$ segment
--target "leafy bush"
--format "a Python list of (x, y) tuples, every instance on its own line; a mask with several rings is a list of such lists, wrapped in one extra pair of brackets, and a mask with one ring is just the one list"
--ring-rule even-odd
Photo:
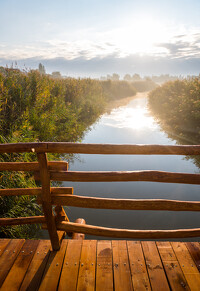
[(178, 80), (171, 82), (167, 82), (162, 86), (156, 89), (149, 94), (149, 105), (154, 114), (161, 120), (161, 122), (168, 126), (171, 132), (173, 132), (177, 135), (178, 134), (180, 138), (188, 143), (195, 144), (200, 144), (200, 78), (194, 78), (189, 80)]

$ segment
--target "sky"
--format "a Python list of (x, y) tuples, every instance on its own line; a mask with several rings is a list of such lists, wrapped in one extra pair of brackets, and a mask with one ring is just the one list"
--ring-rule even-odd
[(16, 66), (27, 69), (37, 68), (40, 61), (45, 67), (48, 74), (54, 71), (60, 71), (64, 76), (98, 77), (117, 72), (122, 78), (124, 74), (157, 75), (163, 74), (180, 75), (198, 75), (200, 71), (200, 0), (170, 0), (166, 1), (148, 0), (72, 0), (0, 0), (0, 66)]

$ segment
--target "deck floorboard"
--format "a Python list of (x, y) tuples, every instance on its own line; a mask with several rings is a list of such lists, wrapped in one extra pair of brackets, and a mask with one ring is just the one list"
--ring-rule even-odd
[(63, 240), (60, 251), (56, 252), (51, 250), (50, 240), (33, 240), (13, 239), (0, 239), (0, 289), (12, 291), (19, 290), (60, 290), (98, 290), (164, 290), (200, 290), (200, 244), (197, 242), (168, 242), (142, 241), (108, 240), (104, 241), (100, 240)]

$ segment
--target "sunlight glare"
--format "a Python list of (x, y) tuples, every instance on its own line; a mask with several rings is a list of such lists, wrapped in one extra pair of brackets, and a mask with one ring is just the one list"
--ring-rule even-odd
[(112, 110), (112, 111), (109, 115), (107, 114), (104, 115), (103, 120), (104, 124), (108, 126), (120, 128), (128, 128), (136, 130), (147, 129), (147, 128), (152, 129), (157, 128), (158, 126), (154, 119), (150, 114), (147, 107), (142, 104), (138, 104), (140, 105), (127, 107), (122, 107)]
[[(123, 50), (127, 52), (127, 54), (134, 53), (139, 53), (143, 54), (148, 53), (153, 53), (159, 49), (156, 44), (163, 41), (168, 41), (169, 35), (162, 23), (159, 22), (151, 18), (147, 17), (139, 18), (131, 21), (129, 20), (126, 24), (119, 32), (115, 37), (118, 44)], [(163, 49), (159, 48), (161, 54)]]

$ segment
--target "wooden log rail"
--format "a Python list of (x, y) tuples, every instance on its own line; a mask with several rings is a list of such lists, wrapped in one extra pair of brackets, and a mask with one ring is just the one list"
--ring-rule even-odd
[[(46, 153), (67, 153), (115, 155), (200, 155), (200, 145), (124, 145), (120, 144), (116, 145), (106, 144), (56, 143), (43, 142), (45, 143), (29, 143), (7, 144), (0, 144), (0, 154), (8, 153), (15, 153), (32, 152), (36, 154), (38, 162), (0, 162), (0, 171), (29, 171), (34, 173), (35, 180), (41, 180), (41, 187), (34, 188), (0, 189), (0, 196), (27, 195), (35, 195), (39, 204), (42, 204), (44, 215), (40, 216), (11, 218), (0, 218), (0, 226), (6, 226), (22, 224), (42, 223), (48, 229), (53, 249), (58, 250), (60, 246), (60, 241), (65, 233), (71, 234), (74, 239), (83, 239), (85, 234), (112, 237), (120, 238), (147, 239), (195, 237), (200, 236), (200, 228), (192, 229), (160, 230), (141, 230), (115, 229), (91, 225), (87, 225), (83, 219), (79, 219), (74, 223), (70, 222), (62, 206), (62, 205), (77, 207), (103, 209), (134, 210), (152, 210), (175, 211), (200, 211), (200, 201), (183, 201), (160, 199), (116, 199), (89, 197), (73, 195), (73, 187), (51, 187), (50, 181), (99, 182), (145, 181), (150, 182), (175, 183), (193, 184), (200, 185), (200, 174), (180, 173), (176, 173), (160, 171), (136, 171), (96, 172), (80, 172), (68, 171), (68, 163), (63, 161), (48, 161)], [(55, 204), (55, 215), (52, 208)]]

